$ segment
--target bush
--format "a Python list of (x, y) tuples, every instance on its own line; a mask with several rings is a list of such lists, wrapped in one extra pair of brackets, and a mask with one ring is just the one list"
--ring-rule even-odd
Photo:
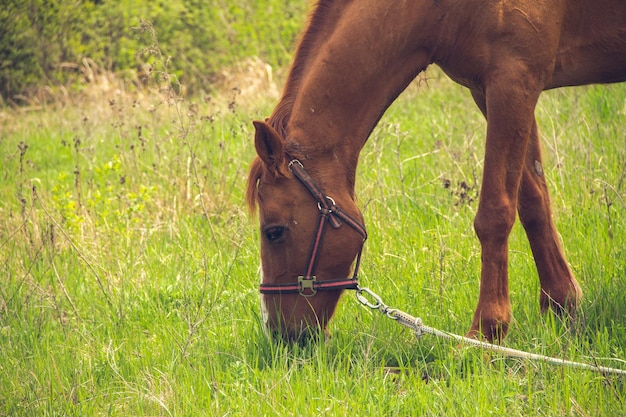
[(5, 100), (11, 100), (20, 95), (31, 96), (38, 87), (62, 85), (71, 89), (80, 87), (80, 63), (87, 58), (104, 69), (120, 75), (135, 74), (154, 59), (150, 54), (155, 41), (151, 33), (140, 28), (153, 27), (160, 52), (171, 58), (168, 70), (175, 74), (188, 91), (210, 90), (211, 83), (221, 68), (231, 65), (249, 56), (258, 56), (274, 67), (285, 65), (288, 61), (292, 44), (303, 23), (306, 4), (284, 0), (213, 0), (208, 2), (196, 0), (154, 1), (148, 0), (92, 1), (45, 0), (9, 1), (3, 0), (0, 9), (0, 95)]

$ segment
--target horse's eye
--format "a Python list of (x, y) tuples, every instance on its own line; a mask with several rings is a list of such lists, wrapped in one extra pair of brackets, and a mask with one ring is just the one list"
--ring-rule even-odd
[(267, 240), (271, 242), (276, 242), (280, 240), (285, 236), (286, 227), (282, 226), (276, 226), (265, 229), (264, 233)]

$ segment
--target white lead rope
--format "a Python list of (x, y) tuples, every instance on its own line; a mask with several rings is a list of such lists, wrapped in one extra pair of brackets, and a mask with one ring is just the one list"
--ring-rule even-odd
[(418, 338), (425, 334), (429, 334), (450, 340), (454, 340), (468, 345), (498, 352), (506, 356), (543, 362), (555, 365), (565, 366), (599, 372), (603, 374), (614, 374), (622, 376), (626, 376), (626, 370), (582, 363), (522, 351), (446, 332), (424, 325), (421, 319), (415, 317), (400, 310), (390, 308), (384, 304), (379, 296), (368, 288), (359, 287), (356, 292), (356, 298), (362, 304), (374, 310), (378, 310), (398, 323), (413, 330), (415, 334)]

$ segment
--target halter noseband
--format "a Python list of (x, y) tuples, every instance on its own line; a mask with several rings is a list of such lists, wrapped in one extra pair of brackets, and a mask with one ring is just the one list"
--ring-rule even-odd
[(299, 294), (305, 297), (311, 297), (319, 291), (329, 291), (345, 289), (357, 289), (358, 285), (357, 278), (363, 245), (359, 249), (353, 274), (351, 278), (337, 279), (318, 281), (314, 273), (326, 225), (329, 222), (334, 229), (338, 228), (342, 225), (342, 221), (350, 226), (363, 237), (363, 244), (367, 238), (367, 233), (363, 224), (339, 208), (332, 198), (324, 194), (321, 189), (308, 174), (299, 160), (293, 158), (289, 164), (289, 168), (293, 174), (307, 189), (317, 201), (320, 214), (304, 275), (299, 276), (297, 283), (260, 284), (260, 290), (261, 294)]

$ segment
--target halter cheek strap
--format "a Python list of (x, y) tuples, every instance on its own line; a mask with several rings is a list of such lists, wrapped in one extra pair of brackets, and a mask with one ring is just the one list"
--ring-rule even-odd
[(355, 231), (361, 235), (364, 243), (367, 238), (366, 228), (357, 220), (342, 210), (331, 197), (327, 196), (308, 174), (299, 160), (293, 159), (289, 164), (289, 168), (295, 177), (304, 185), (317, 201), (320, 214), (310, 251), (304, 275), (299, 276), (297, 283), (260, 284), (260, 290), (261, 294), (293, 294), (298, 293), (303, 296), (310, 297), (314, 295), (319, 291), (328, 291), (346, 289), (356, 289), (358, 285), (358, 273), (363, 245), (363, 243), (357, 255), (353, 276), (349, 278), (318, 281), (314, 274), (326, 226), (329, 222), (333, 228), (340, 228), (344, 222), (352, 227)]

